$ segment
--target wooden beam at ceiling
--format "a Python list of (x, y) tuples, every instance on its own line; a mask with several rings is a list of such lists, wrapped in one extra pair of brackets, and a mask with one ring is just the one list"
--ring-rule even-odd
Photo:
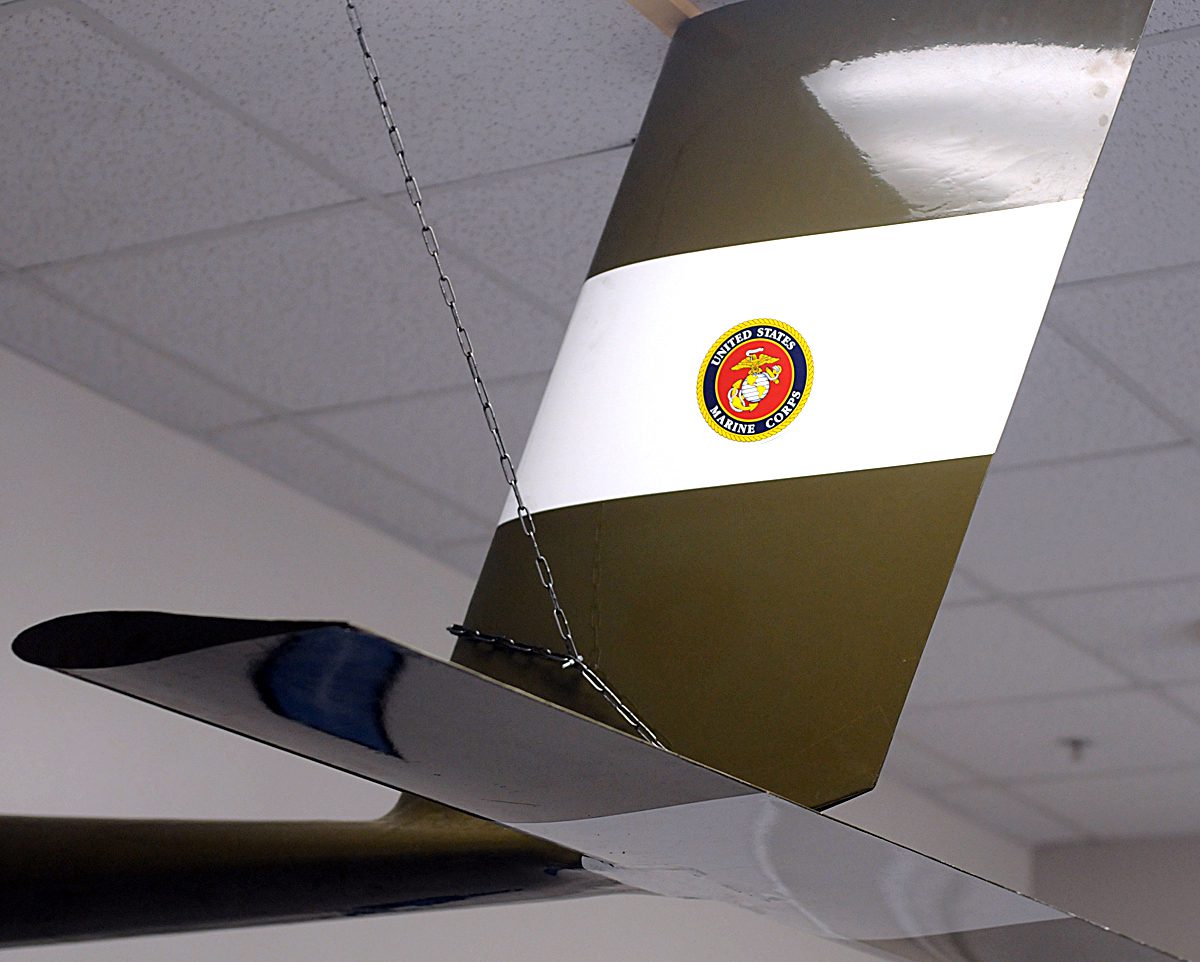
[(668, 36), (672, 36), (678, 27), (686, 20), (699, 14), (701, 10), (690, 0), (626, 0), (630, 5)]

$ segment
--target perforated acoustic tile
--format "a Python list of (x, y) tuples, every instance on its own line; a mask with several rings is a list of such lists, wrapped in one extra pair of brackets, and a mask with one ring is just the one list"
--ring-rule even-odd
[[(403, 4), (366, 0), (358, 5), (370, 43), (405, 136), (410, 156), (424, 185), (556, 159), (620, 144), (636, 134), (668, 40), (625, 4), (569, 0), (549, 6), (539, 0), (503, 0), (485, 5), (462, 0)], [(300, 0), (283, 4), (252, 5), (226, 0), (181, 8), (148, 5), (141, 0), (96, 0), (93, 7), (276, 129), (285, 130), (351, 176), (376, 190), (395, 190), (400, 184), (342, 0)]]
[(256, 467), (264, 473), (329, 506), (352, 515), (420, 549), (435, 543), (478, 538), (491, 527), (490, 520), (469, 516), (433, 492), (285, 422), (268, 422), (221, 431), (209, 440), (214, 447)]
[(974, 702), (1007, 697), (1041, 695), (1119, 687), (1128, 683), (1123, 677), (1004, 604), (995, 602), (945, 608), (938, 614), (906, 704), (916, 707), (950, 703)]
[(977, 602), (988, 598), (988, 593), (972, 581), (969, 576), (956, 567), (951, 577), (943, 598), (943, 605), (954, 605)]
[(491, 542), (490, 534), (488, 537), (477, 538), (466, 541), (432, 545), (427, 549), (427, 553), (453, 568), (471, 577), (476, 577), (481, 569)]
[(487, 264), (503, 272), (549, 303), (565, 320), (569, 317), (586, 274), (631, 150), (624, 148), (596, 155), (558, 162), (525, 172), (494, 177), (480, 186), (467, 185), (430, 192), (428, 205), (446, 237), (459, 238), (462, 246)]
[[(462, 383), (463, 363), (448, 313), (440, 298), (437, 277), (416, 230), (404, 228), (361, 204), (315, 214), (310, 218), (249, 229), (231, 237), (165, 246), (156, 250), (47, 270), (44, 279), (153, 341), (164, 344), (196, 364), (221, 373), (244, 390), (282, 409), (303, 409), (394, 396), (414, 396)], [(457, 295), (465, 315), (487, 317), (472, 333), (493, 377), (547, 369), (556, 353), (563, 328), (448, 253)]]
[(1200, 260), (1196, 224), (1200, 216), (1200, 191), (1196, 190), (1196, 161), (1200, 132), (1200, 41), (1179, 40), (1157, 45), (1145, 45), (1137, 56), (1089, 190), (1059, 279), (1074, 280)]
[(0, 197), (4, 197), (0, 257), (21, 266), (113, 248), (343, 199), (347, 194), (240, 123), (58, 9), (40, 6), (15, 10), (0, 19), (0, 57), (4, 80), (0, 85), (0, 111), (5, 133), (0, 139)]
[(1137, 679), (1150, 683), (1200, 681), (1200, 578), (1173, 583), (1143, 585), (1026, 599), (1025, 603), (1043, 619), (1081, 644), (1094, 649), (1106, 659)]
[(0, 276), (0, 343), (154, 419), (187, 432), (202, 433), (229, 423), (251, 419), (262, 414), (260, 409), (225, 390), (191, 368), (175, 362), (39, 291), (15, 276)]
[(1069, 818), (1096, 835), (1104, 837), (1168, 836), (1195, 832), (1197, 823), (1196, 807), (1200, 794), (1200, 767), (1179, 770), (1130, 772), (1087, 778), (1077, 778), (1022, 784), (1013, 791), (1052, 811), (1069, 814)]
[[(1018, 782), (1044, 777), (1078, 776), (1125, 769), (1171, 766), (1200, 765), (1200, 723), (1162, 699), (1144, 691), (1126, 690), (992, 703), (916, 709), (905, 714), (904, 724), (908, 733), (923, 744), (995, 781)], [(1091, 745), (1077, 761), (1061, 738), (1088, 737)]]
[[(1056, 293), (1048, 317), (1049, 322), (1078, 335), (1113, 367), (1135, 382), (1147, 396), (1180, 421), (1193, 438), (1200, 438), (1200, 392), (1197, 388), (1197, 360), (1200, 356), (1200, 325), (1197, 320), (1200, 297), (1200, 266), (1136, 277), (1102, 280), (1069, 287)], [(1200, 236), (1194, 243), (1200, 258)]]
[(1196, 717), (1200, 717), (1200, 686), (1192, 685), (1173, 685), (1162, 690), (1162, 694), (1171, 702), (1189, 711)]
[(968, 784), (979, 781), (979, 776), (967, 768), (938, 757), (913, 741), (900, 730), (895, 737), (889, 749), (881, 777), (885, 779), (896, 779), (906, 784), (925, 790), (941, 791), (951, 786)]
[(1196, 0), (1155, 0), (1144, 32), (1148, 35), (1169, 30), (1184, 28), (1200, 24), (1200, 2)]
[(960, 556), (960, 564), (992, 585), (1011, 593), (1029, 593), (1194, 576), (1200, 555), (1200, 451), (1191, 446), (1158, 451), (995, 473), (987, 477)]
[[(1027, 370), (993, 462), (995, 468), (1083, 456), (1181, 440), (1181, 436), (1117, 382), (1047, 326), (1043, 327), (1031, 355)], [(1055, 293), (1054, 300), (1071, 299), (1069, 290)], [(1050, 309), (1052, 316), (1065, 312), (1055, 304)]]
[[(388, 403), (303, 417), (303, 423), (314, 425), (354, 449), (435, 490), (473, 516), (494, 522), (499, 516), (507, 491), (495, 447), (460, 357), (458, 375), (440, 383), (423, 385), (424, 389), (410, 397)], [(517, 460), (528, 435), (548, 375), (544, 372), (521, 378), (488, 378), (488, 389), (509, 453)]]
[(1086, 832), (1076, 825), (1071, 823), (1048, 806), (1040, 807), (1007, 791), (993, 786), (968, 786), (949, 788), (940, 795), (949, 805), (1011, 838), (1019, 842), (1030, 845), (1069, 841), (1082, 837)]

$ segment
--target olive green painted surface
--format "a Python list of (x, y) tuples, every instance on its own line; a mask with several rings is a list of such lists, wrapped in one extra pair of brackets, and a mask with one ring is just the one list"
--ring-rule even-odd
[[(1149, 0), (855, 0), (798, 4), (793, 0), (745, 0), (685, 21), (675, 35), (589, 274), (662, 256), (758, 241), (898, 223), (943, 216), (937, 208), (915, 209), (879, 176), (802, 83), (804, 77), (837, 61), (848, 62), (877, 54), (952, 45), (1012, 43), (1135, 50), (1150, 6)], [(979, 180), (1021, 157), (1061, 148), (1033, 125), (1005, 150), (980, 159)], [(937, 109), (937, 105), (896, 103), (897, 109)]]
[[(975, 458), (654, 495), (559, 509), (538, 515), (538, 536), (554, 567), (558, 589), (582, 654), (674, 751), (801, 804), (820, 808), (873, 787), (965, 531), (989, 458)], [(472, 628), (562, 650), (520, 526), (514, 521), (497, 530), (465, 622)], [(459, 642), (455, 661), (622, 728), (618, 718), (573, 671), (471, 642)]]
[(582, 869), (579, 854), (494, 823), (407, 795), (387, 817), (371, 822), (204, 822), (73, 818), (0, 817), (0, 947), (17, 945), (302, 920), (463, 904), (490, 904), (619, 890), (619, 885)]
[[(671, 749), (805, 805), (820, 807), (868, 790), (877, 776), (970, 516), (989, 458), (977, 458), (633, 498), (567, 507), (537, 515), (538, 531), (582, 653)], [(955, 201), (926, 196), (917, 209), (884, 180), (805, 86), (805, 78), (832, 65), (890, 53), (999, 44), (1133, 51), (1141, 34), (1150, 0), (848, 0), (834, 4), (798, 4), (793, 0), (746, 0), (693, 17), (677, 31), (592, 265), (590, 274), (673, 254), (945, 216)], [(467, 626), (534, 645), (557, 647), (558, 636), (519, 526), (514, 521), (498, 529), (466, 619)], [(622, 728), (615, 712), (573, 672), (475, 643), (459, 642), (455, 660)], [(1062, 149), (1053, 126), (1000, 122), (1002, 148), (963, 154), (979, 167), (957, 171), (959, 184), (982, 184), (1018, 159)], [(977, 211), (1063, 198), (1019, 193), (975, 198), (961, 210)], [(938, 107), (936, 92), (921, 88), (908, 102), (897, 92), (896, 116), (922, 117)], [(1095, 159), (1085, 150), (1071, 154), (1073, 182), (1085, 185)], [(985, 105), (996, 99), (986, 71), (971, 81)], [(1091, 95), (1062, 107), (1091, 117)], [(871, 283), (872, 264), (862, 263), (862, 283)]]

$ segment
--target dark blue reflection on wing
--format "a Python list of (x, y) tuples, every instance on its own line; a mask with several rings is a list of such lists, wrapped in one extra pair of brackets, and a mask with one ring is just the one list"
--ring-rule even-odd
[(401, 757), (387, 735), (382, 718), (385, 695), (403, 666), (403, 654), (385, 639), (338, 626), (318, 628), (288, 636), (257, 668), (252, 679), (261, 698), (271, 711), (314, 729), (395, 757)]

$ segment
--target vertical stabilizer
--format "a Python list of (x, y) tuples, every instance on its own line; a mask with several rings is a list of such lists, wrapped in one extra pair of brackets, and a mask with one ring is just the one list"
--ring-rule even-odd
[[(790, 0), (747, 0), (693, 18), (677, 32), (520, 465), (521, 482), (583, 655), (673, 750), (798, 802), (819, 808), (874, 785), (991, 457), (997, 445), (1148, 11), (1149, 0), (880, 0), (798, 5)], [(529, 644), (554, 647), (557, 634), (511, 502), (497, 530), (465, 624)], [(464, 640), (455, 660), (614, 724), (620, 720), (574, 673)]]

